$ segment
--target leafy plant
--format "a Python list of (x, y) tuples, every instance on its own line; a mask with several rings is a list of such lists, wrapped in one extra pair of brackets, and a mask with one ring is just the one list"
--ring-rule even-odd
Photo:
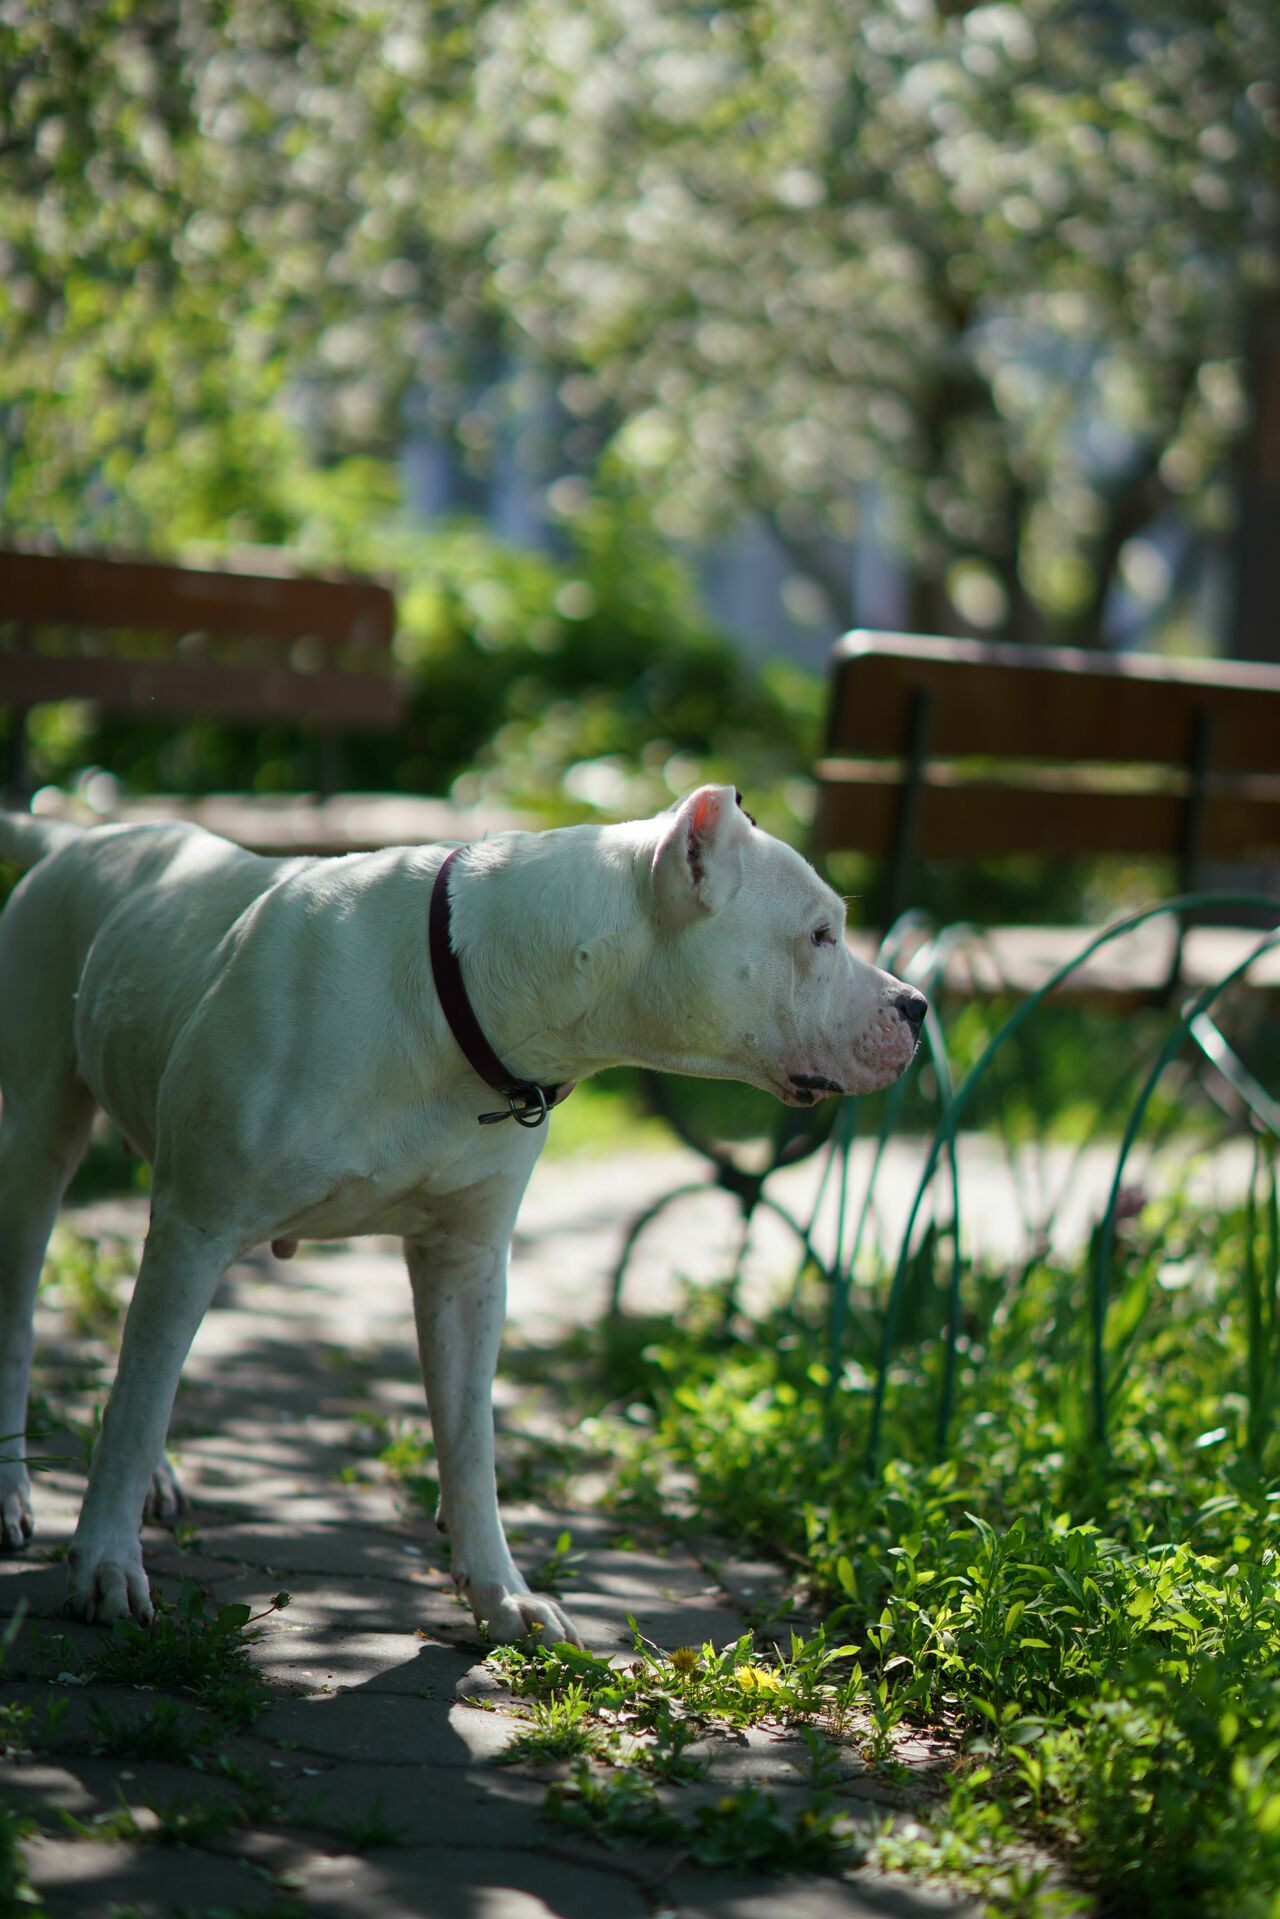
[(89, 1740), (92, 1752), (118, 1757), (145, 1760), (167, 1760), (174, 1763), (188, 1763), (210, 1735), (209, 1729), (176, 1701), (159, 1699), (142, 1714), (130, 1714), (113, 1710), (99, 1700), (90, 1699), (89, 1704), (90, 1729)]
[(334, 1814), (329, 1807), (318, 1803), (311, 1808), (309, 1822), (338, 1837), (351, 1849), (360, 1852), (403, 1845), (408, 1833), (407, 1826), (388, 1819), (380, 1792), (365, 1811)]
[(705, 1865), (745, 1867), (768, 1872), (822, 1868), (856, 1857), (857, 1841), (847, 1819), (831, 1809), (827, 1792), (816, 1795), (812, 1803), (792, 1816), (781, 1812), (775, 1797), (748, 1784), (681, 1815), (665, 1809), (653, 1780), (635, 1769), (597, 1776), (586, 1759), (577, 1761), (567, 1781), (554, 1784), (547, 1795), (546, 1814), (552, 1820), (587, 1832), (604, 1846), (649, 1845), (672, 1846)]
[(222, 1723), (234, 1727), (247, 1727), (269, 1703), (269, 1688), (249, 1667), (246, 1630), (288, 1604), (289, 1594), (281, 1592), (257, 1614), (244, 1602), (227, 1603), (211, 1614), (195, 1581), (184, 1581), (176, 1608), (158, 1607), (153, 1624), (147, 1629), (130, 1620), (116, 1620), (110, 1637), (84, 1662), (85, 1675), (105, 1682), (189, 1692)]
[(581, 1560), (582, 1554), (572, 1550), (572, 1535), (568, 1529), (563, 1529), (558, 1535), (553, 1549), (534, 1569), (531, 1576), (533, 1585), (538, 1590), (556, 1591), (565, 1583), (578, 1577), (577, 1563)]
[(570, 1681), (563, 1691), (546, 1698), (532, 1700), (529, 1707), (527, 1728), (497, 1757), (504, 1764), (530, 1763), (587, 1754), (600, 1749), (601, 1735), (597, 1728), (587, 1723), (591, 1702), (580, 1681)]
[(30, 1817), (21, 1815), (11, 1807), (0, 1805), (0, 1919), (42, 1919), (45, 1911), (42, 1900), (30, 1882), (21, 1842), (37, 1830), (36, 1822)]

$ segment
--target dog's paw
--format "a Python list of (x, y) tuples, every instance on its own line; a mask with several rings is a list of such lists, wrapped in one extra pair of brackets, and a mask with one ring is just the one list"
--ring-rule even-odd
[(484, 1586), (473, 1592), (471, 1603), (478, 1627), (494, 1643), (512, 1643), (531, 1638), (548, 1645), (564, 1640), (578, 1647), (584, 1644), (580, 1634), (565, 1611), (549, 1595), (494, 1586)]
[(9, 1467), (0, 1474), (0, 1550), (19, 1551), (25, 1547), (34, 1530), (34, 1521), (30, 1485), (25, 1469)]
[(144, 1625), (152, 1623), (154, 1611), (139, 1548), (112, 1552), (73, 1544), (67, 1555), (68, 1577), (66, 1608), (71, 1616), (88, 1622), (109, 1623), (118, 1618), (131, 1618)]
[(142, 1515), (144, 1523), (152, 1524), (172, 1530), (180, 1518), (190, 1510), (190, 1502), (167, 1456), (162, 1455), (149, 1484)]

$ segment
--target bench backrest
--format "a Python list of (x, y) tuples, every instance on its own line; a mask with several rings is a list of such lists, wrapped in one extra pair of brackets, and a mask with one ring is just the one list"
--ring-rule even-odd
[(1022, 853), (1066, 857), (1111, 853), (1170, 857), (1178, 863), (1181, 890), (1193, 887), (1201, 860), (1268, 860), (1280, 856), (1280, 668), (1232, 662), (1202, 663), (907, 635), (854, 632), (837, 643), (825, 754), (818, 763), (817, 851), (857, 850), (888, 859), (885, 924), (906, 905), (914, 859), (981, 859)]
[(0, 703), (22, 711), (48, 700), (85, 699), (111, 711), (158, 716), (207, 714), (254, 724), (286, 719), (322, 729), (389, 728), (403, 719), (403, 694), (391, 674), (395, 603), (388, 589), (373, 580), (233, 572), (93, 556), (0, 551)]
[(918, 856), (979, 858), (1027, 852), (1066, 855), (1106, 852), (1216, 858), (1267, 857), (1280, 851), (1280, 667), (1103, 656), (1072, 650), (857, 632), (837, 644), (825, 756), (818, 762), (817, 846), (898, 856), (905, 840)]

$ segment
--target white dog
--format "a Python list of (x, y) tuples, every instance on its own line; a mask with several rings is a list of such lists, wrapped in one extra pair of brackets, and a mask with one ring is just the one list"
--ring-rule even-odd
[[(114, 1383), (69, 1560), (69, 1609), (87, 1620), (153, 1613), (138, 1537), (143, 1516), (173, 1518), (179, 1493), (162, 1453), (181, 1366), (226, 1267), (261, 1242), (388, 1232), (403, 1235), (455, 1578), (491, 1639), (577, 1637), (559, 1605), (526, 1586), (500, 1524), (494, 1475), (491, 1388), (504, 1313), (507, 1250), (523, 1192), (545, 1136), (545, 1108), (574, 1081), (616, 1062), (749, 1082), (797, 1105), (828, 1092), (864, 1094), (892, 1083), (912, 1060), (926, 1003), (918, 993), (849, 955), (842, 903), (797, 853), (752, 825), (731, 788), (707, 786), (655, 820), (504, 835), (460, 850), (437, 886), (446, 850), (434, 844), (333, 859), (264, 859), (197, 828), (173, 825), (88, 830), (0, 814), (0, 858), (28, 869), (0, 919), (0, 1435), (25, 1428), (33, 1295), (55, 1213), (99, 1105), (154, 1167), (150, 1225)], [(0, 1533), (7, 1548), (21, 1548), (33, 1528), (26, 1467), (0, 1463)]]

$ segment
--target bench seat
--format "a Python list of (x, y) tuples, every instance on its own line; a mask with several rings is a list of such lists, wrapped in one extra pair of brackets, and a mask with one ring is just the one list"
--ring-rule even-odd
[(473, 839), (530, 825), (528, 819), (497, 807), (463, 807), (436, 797), (368, 794), (248, 796), (227, 793), (194, 798), (155, 795), (126, 799), (100, 812), (58, 789), (42, 789), (35, 797), (34, 810), (44, 816), (74, 820), (84, 824), (135, 824), (181, 821), (198, 824), (257, 853), (279, 856), (356, 853), (397, 845)]

